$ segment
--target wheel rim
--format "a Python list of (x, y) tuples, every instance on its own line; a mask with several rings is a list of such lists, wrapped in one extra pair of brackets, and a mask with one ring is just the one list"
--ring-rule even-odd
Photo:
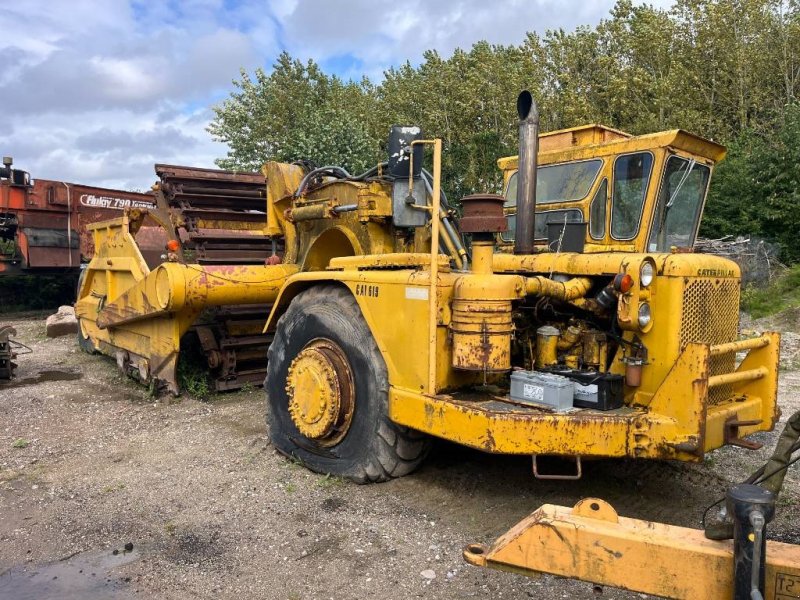
[(352, 420), (354, 409), (354, 388), (352, 374), (345, 354), (337, 344), (328, 339), (316, 339), (305, 346), (292, 362), (288, 369), (286, 388), (289, 414), (294, 424), (302, 435), (324, 446), (330, 446), (339, 442), (346, 434)]

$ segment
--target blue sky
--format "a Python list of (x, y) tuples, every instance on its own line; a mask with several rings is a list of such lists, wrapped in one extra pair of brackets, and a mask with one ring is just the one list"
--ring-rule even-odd
[[(269, 68), (283, 49), (299, 59), (314, 59), (328, 72), (347, 78), (380, 80), (383, 71), (408, 60), (418, 64), (425, 49), (435, 49), (447, 57), (456, 47), (468, 48), (478, 40), (507, 44), (522, 42), (526, 32), (594, 24), (607, 15), (614, 0), (515, 0), (506, 2), (406, 0), (402, 3), (379, 0), (167, 0), (30, 0), (5, 4), (0, 13), (0, 111), (0, 154), (13, 156), (17, 167), (30, 171), (32, 176), (130, 189), (146, 189), (154, 180), (153, 163), (162, 162), (210, 167), (226, 150), (204, 130), (212, 116), (211, 106), (227, 97), (241, 69)], [(656, 6), (668, 6), (671, 0), (652, 0)]]

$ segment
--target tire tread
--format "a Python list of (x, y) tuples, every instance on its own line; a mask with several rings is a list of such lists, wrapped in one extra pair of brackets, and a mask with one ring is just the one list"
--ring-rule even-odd
[[(269, 367), (287, 360), (285, 355), (296, 313), (302, 313), (334, 304), (337, 312), (351, 324), (355, 324), (354, 331), (358, 339), (349, 340), (353, 345), (362, 346), (378, 368), (379, 374), (377, 385), (385, 400), (388, 396), (388, 378), (382, 356), (361, 312), (357, 302), (348, 289), (336, 284), (314, 286), (298, 294), (278, 321), (274, 338), (268, 349), (268, 367), (265, 388), (269, 394), (270, 376), (276, 370)], [(410, 428), (396, 424), (389, 419), (387, 413), (388, 407), (384, 405), (373, 425), (372, 447), (365, 450), (358, 465), (345, 473), (334, 473), (348, 478), (358, 483), (375, 483), (406, 475), (415, 470), (428, 454), (431, 444), (431, 437)], [(294, 454), (295, 459), (299, 460), (315, 471), (314, 465)], [(270, 404), (267, 400), (267, 420), (270, 421)]]

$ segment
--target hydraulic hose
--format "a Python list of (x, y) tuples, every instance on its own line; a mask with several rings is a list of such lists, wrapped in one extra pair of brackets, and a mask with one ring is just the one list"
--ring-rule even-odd
[[(773, 493), (776, 498), (780, 493), (788, 466), (793, 462), (792, 455), (800, 449), (800, 410), (789, 418), (779, 438), (773, 453), (767, 463), (748, 478), (745, 483), (756, 484)], [(706, 523), (704, 529), (706, 538), (717, 540), (733, 539), (733, 521), (731, 515), (725, 514), (721, 520)]]
[(315, 169), (306, 174), (299, 185), (295, 193), (295, 197), (302, 195), (309, 182), (315, 177), (322, 175), (328, 175), (342, 179), (348, 179), (352, 177), (349, 172), (343, 168), (338, 166), (329, 165)]
[(761, 477), (766, 473), (766, 477), (758, 484), (772, 492), (777, 496), (781, 490), (789, 462), (793, 453), (797, 449), (800, 438), (800, 410), (789, 418), (779, 438), (772, 455), (764, 467)]

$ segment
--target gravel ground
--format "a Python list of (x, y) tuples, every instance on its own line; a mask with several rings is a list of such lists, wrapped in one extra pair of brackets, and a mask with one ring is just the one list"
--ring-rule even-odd
[[(469, 542), (489, 542), (544, 502), (569, 505), (586, 496), (599, 496), (611, 502), (622, 515), (697, 527), (703, 508), (718, 498), (730, 483), (742, 479), (769, 455), (777, 433), (758, 435), (767, 447), (755, 452), (734, 448), (721, 449), (699, 466), (660, 462), (599, 461), (588, 464), (579, 482), (536, 481), (531, 475), (529, 459), (490, 456), (440, 442), (418, 473), (389, 483), (364, 486), (316, 475), (276, 454), (266, 440), (261, 389), (218, 396), (206, 403), (187, 397), (168, 403), (153, 401), (144, 389), (119, 375), (112, 360), (79, 353), (73, 338), (46, 339), (42, 316), (2, 319), (18, 328), (18, 339), (31, 347), (34, 353), (20, 357), (16, 380), (0, 385), (0, 598), (258, 598), (275, 599), (442, 598), (641, 598), (645, 596), (548, 576), (535, 579), (465, 565), (460, 550)], [(770, 536), (798, 543), (800, 476), (792, 467)], [(781, 405), (786, 416), (800, 408), (800, 371), (786, 370), (781, 373)]]

